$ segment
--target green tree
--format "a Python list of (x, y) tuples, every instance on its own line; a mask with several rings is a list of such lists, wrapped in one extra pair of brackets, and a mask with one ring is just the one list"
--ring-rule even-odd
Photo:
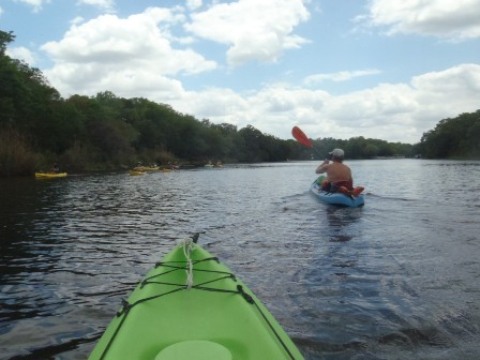
[(465, 113), (461, 114), (455, 118), (449, 118), (441, 120), (434, 129), (423, 134), (418, 148), (425, 157), (430, 158), (479, 158), (479, 140), (480, 109), (473, 113)]

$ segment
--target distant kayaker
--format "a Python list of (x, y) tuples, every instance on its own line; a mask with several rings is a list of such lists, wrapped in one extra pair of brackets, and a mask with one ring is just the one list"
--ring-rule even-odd
[(54, 163), (51, 169), (50, 170), (51, 173), (59, 173), (60, 171), (60, 169), (58, 163)]
[(343, 164), (344, 156), (344, 152), (342, 149), (336, 148), (329, 153), (331, 159), (325, 159), (325, 161), (316, 168), (316, 173), (319, 174), (326, 173), (327, 176), (323, 183), (321, 184), (324, 191), (333, 192), (339, 191), (340, 187), (344, 187), (348, 190), (353, 190), (353, 180), (351, 170), (347, 165)]

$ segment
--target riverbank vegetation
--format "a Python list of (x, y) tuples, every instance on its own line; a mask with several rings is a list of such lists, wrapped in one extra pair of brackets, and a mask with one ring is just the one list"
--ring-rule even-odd
[[(71, 172), (101, 171), (128, 168), (136, 164), (178, 164), (201, 165), (209, 161), (229, 163), (273, 162), (290, 160), (321, 159), (334, 147), (344, 148), (349, 158), (355, 159), (398, 156), (409, 157), (421, 152), (431, 157), (473, 155), (478, 156), (478, 136), (480, 129), (478, 114), (461, 115), (473, 120), (461, 121), (462, 127), (450, 126), (450, 119), (442, 121), (435, 129), (424, 135), (420, 144), (416, 145), (389, 142), (381, 140), (357, 137), (346, 140), (327, 138), (314, 140), (314, 149), (307, 149), (292, 139), (283, 140), (262, 132), (250, 125), (240, 129), (231, 124), (213, 124), (207, 119), (198, 120), (191, 115), (180, 113), (167, 104), (159, 104), (143, 98), (121, 98), (109, 91), (99, 93), (94, 96), (73, 95), (65, 99), (51, 86), (40, 71), (19, 60), (11, 58), (5, 53), (7, 45), (15, 39), (13, 33), (0, 31), (0, 176), (32, 175), (35, 170), (48, 170), (54, 163), (58, 163), (62, 169)], [(454, 142), (462, 139), (462, 131), (468, 131), (469, 140), (457, 146)], [(450, 127), (454, 128), (455, 137), (449, 137)], [(439, 145), (448, 147), (439, 151)], [(466, 126), (474, 121), (476, 125)]]
[(449, 118), (441, 120), (434, 129), (423, 134), (420, 144), (417, 145), (418, 152), (429, 158), (471, 159), (480, 159), (480, 109), (472, 113), (464, 113), (454, 118)]

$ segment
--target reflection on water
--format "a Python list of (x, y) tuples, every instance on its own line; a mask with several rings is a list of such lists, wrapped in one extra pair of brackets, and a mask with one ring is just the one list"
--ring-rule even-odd
[(117, 174), (65, 178), (52, 181), (36, 181), (32, 179), (0, 180), (0, 350), (4, 359), (84, 359), (124, 298), (146, 271), (181, 238), (200, 231), (200, 241), (234, 270), (265, 303), (298, 345), (307, 359), (476, 359), (480, 357), (477, 341), (480, 330), (478, 216), (480, 208), (479, 162), (396, 161), (354, 161), (350, 163), (357, 183), (366, 187), (366, 206), (358, 209), (338, 208), (319, 203), (307, 190), (314, 176), (314, 162), (244, 166), (150, 174), (140, 177)]

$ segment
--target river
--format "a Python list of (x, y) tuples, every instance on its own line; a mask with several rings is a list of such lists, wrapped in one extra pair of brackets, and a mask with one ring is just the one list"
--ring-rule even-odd
[(95, 174), (50, 180), (20, 179), (0, 179), (0, 359), (85, 359), (120, 304), (147, 270), (181, 239), (199, 232), (201, 243), (230, 267), (262, 300), (292, 338), (307, 359), (480, 359), (480, 311), (480, 161), (391, 160), (347, 161), (353, 171), (356, 185), (365, 185), (365, 207), (356, 209), (338, 208), (319, 203), (308, 191), (317, 162), (293, 162), (274, 164), (226, 166), (220, 169), (201, 169), (151, 173), (144, 176), (130, 176), (126, 173)]

